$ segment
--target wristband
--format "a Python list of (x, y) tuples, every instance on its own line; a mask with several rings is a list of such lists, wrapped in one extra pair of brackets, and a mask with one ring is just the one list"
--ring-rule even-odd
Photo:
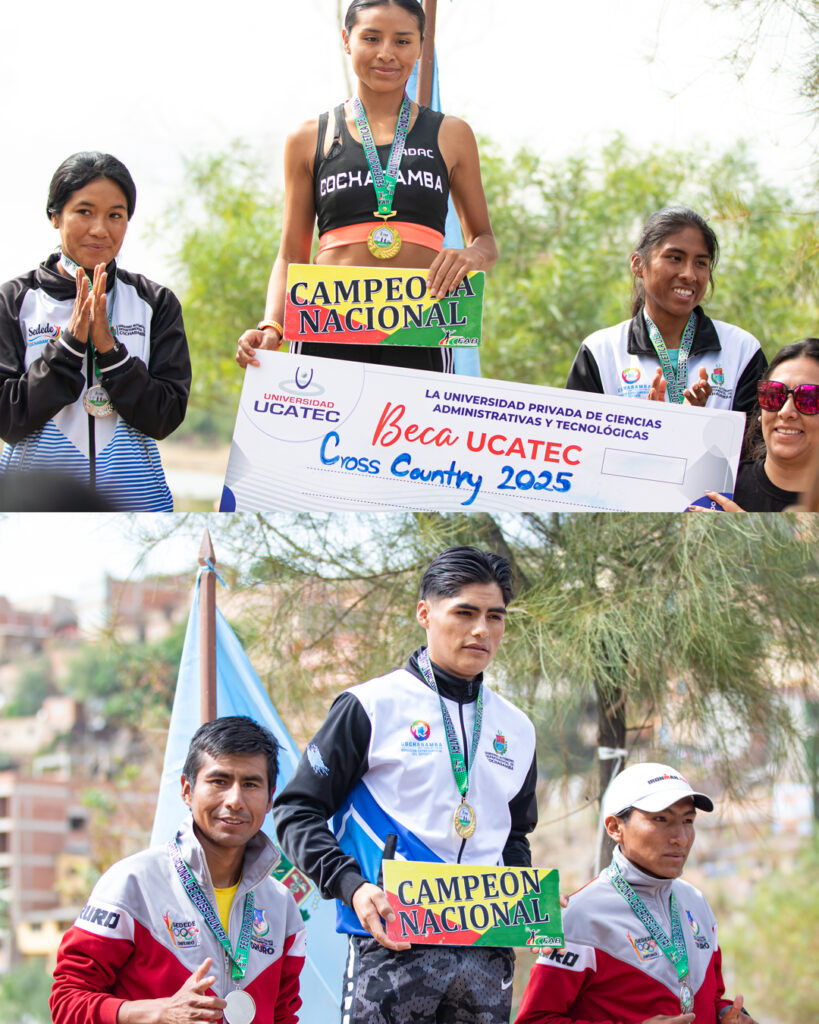
[(262, 320), (257, 325), (257, 330), (263, 330), (269, 328), (276, 330), (282, 339), (283, 337), (283, 326), (274, 320)]

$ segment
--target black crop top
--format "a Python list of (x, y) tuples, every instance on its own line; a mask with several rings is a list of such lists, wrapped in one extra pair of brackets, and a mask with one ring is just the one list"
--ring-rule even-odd
[[(335, 134), (327, 156), (323, 154), (328, 120), (327, 111), (319, 117), (317, 146), (314, 163), (314, 195), (319, 234), (338, 228), (375, 220), (373, 212), (377, 207), (376, 196), (362, 145), (349, 134), (342, 104), (334, 110)], [(444, 114), (421, 106), (407, 139), (398, 174), (398, 181), (392, 206), (396, 213), (396, 220), (420, 224), (444, 233), (449, 191), (448, 170), (438, 147), (438, 133)], [(383, 168), (388, 162), (391, 145), (376, 146)]]

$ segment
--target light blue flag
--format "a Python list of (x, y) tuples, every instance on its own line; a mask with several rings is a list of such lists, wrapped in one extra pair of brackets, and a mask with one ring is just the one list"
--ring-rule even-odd
[[(301, 995), (303, 1003), (299, 1016), (303, 1022), (330, 1022), (338, 1019), (347, 946), (346, 938), (335, 931), (335, 903), (321, 898), (315, 886), (282, 855), (282, 860), (274, 875), (293, 892), (307, 929), (307, 958), (301, 976)], [(186, 634), (173, 706), (151, 841), (152, 845), (163, 843), (173, 836), (188, 810), (181, 797), (180, 776), (190, 741), (200, 722), (200, 677), (199, 582), (197, 578)], [(271, 730), (280, 745), (277, 788), (284, 786), (291, 776), (300, 757), (300, 752), (279, 717), (234, 632), (217, 607), (216, 622), (217, 716), (247, 715)], [(278, 845), (272, 815), (267, 815), (262, 830)]]
[[(476, 377), (481, 377), (479, 348), (456, 348), (454, 354), (454, 369), (456, 373)], [(444, 247), (463, 248), (463, 238), (459, 222), (450, 196), (448, 203), (448, 208), (445, 226)], [(430, 104), (430, 108), (437, 111), (441, 109), (440, 100), (437, 55), (435, 55)], [(416, 64), (407, 83), (406, 92), (413, 99), (417, 99), (418, 75), (418, 64)]]

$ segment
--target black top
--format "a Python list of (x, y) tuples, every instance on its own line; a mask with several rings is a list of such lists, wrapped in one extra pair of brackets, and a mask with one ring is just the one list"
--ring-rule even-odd
[[(362, 144), (349, 134), (342, 104), (334, 110), (335, 121), (333, 142), (326, 156), (324, 150), (328, 117), (326, 112), (320, 116), (314, 167), (314, 198), (319, 234), (344, 226), (369, 222), (378, 223), (372, 214), (378, 204)], [(449, 192), (448, 169), (438, 147), (438, 133), (444, 114), (421, 106), (407, 138), (398, 171), (397, 183), (392, 205), (397, 220), (424, 225), (444, 234)], [(386, 168), (392, 144), (376, 146), (382, 168)]]
[(744, 510), (750, 512), (779, 512), (799, 502), (799, 493), (782, 489), (772, 483), (765, 472), (763, 459), (754, 461), (744, 461), (740, 463), (737, 476), (737, 481), (733, 500)]

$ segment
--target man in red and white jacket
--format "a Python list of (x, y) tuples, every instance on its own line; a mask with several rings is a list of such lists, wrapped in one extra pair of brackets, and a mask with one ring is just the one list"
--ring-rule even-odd
[(63, 939), (58, 955), (50, 1004), (54, 1024), (178, 1024), (203, 1020), (256, 1021), (295, 1024), (300, 1004), (299, 976), (304, 960), (305, 934), (303, 922), (291, 893), (269, 875), (279, 859), (278, 850), (259, 829), (271, 806), (277, 771), (277, 743), (269, 731), (248, 718), (237, 716), (213, 720), (200, 728), (193, 737), (182, 774), (182, 797), (193, 813), (169, 844), (150, 848), (113, 865), (98, 881), (85, 907)]
[(533, 966), (515, 1024), (692, 1024), (754, 1024), (738, 995), (735, 1000), (725, 999), (716, 921), (703, 893), (679, 878), (694, 840), (694, 821), (697, 810), (713, 811), (713, 802), (704, 794), (695, 792), (674, 768), (654, 762), (628, 767), (613, 780), (603, 799), (604, 826), (616, 845), (611, 865), (570, 899), (564, 915), (565, 949), (543, 954)]

